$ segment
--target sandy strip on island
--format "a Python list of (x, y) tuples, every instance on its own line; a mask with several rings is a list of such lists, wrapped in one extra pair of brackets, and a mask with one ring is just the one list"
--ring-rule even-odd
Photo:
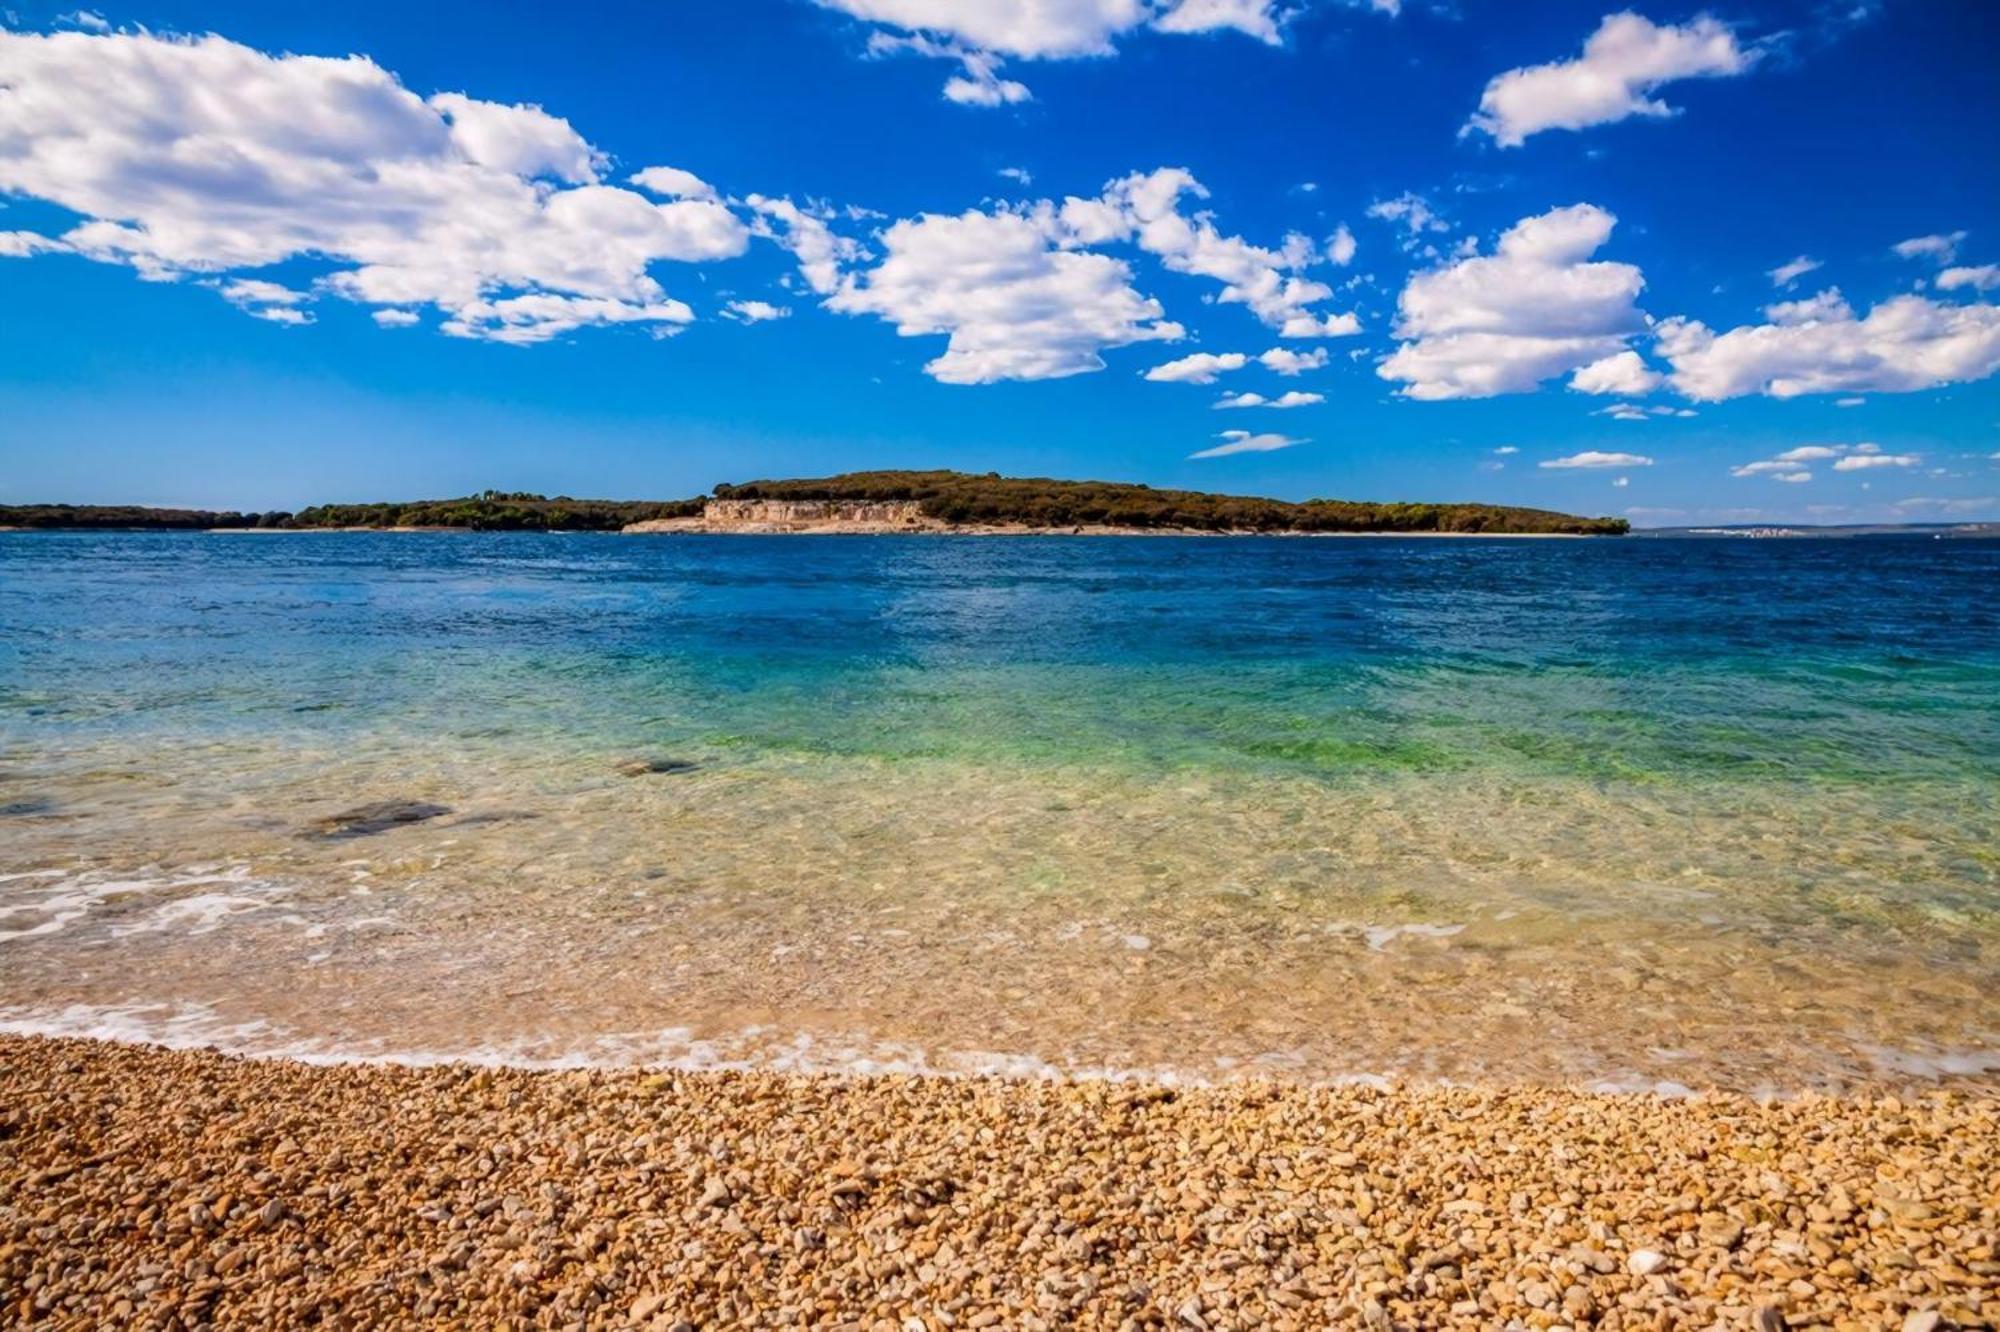
[(1257, 1084), (1178, 1090), (1140, 1084), (588, 1070), (574, 1072), (313, 1065), (63, 1039), (0, 1038), (0, 1324), (28, 1327), (846, 1327), (914, 1332), (950, 1328), (1695, 1327), (1916, 1329), (1995, 1326), (2000, 1192), (2000, 1098), (1682, 1100), (1553, 1091), (1314, 1089)]

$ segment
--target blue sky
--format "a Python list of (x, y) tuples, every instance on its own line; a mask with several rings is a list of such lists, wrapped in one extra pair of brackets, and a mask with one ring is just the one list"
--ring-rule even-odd
[(1125, 480), (1286, 497), (1480, 499), (1631, 516), (1636, 523), (2000, 519), (2000, 80), (2000, 7), (1794, 0), (1721, 9), (1320, 0), (666, 0), (644, 5), (178, 5), (0, 9), (0, 499), (273, 507), (511, 488), (636, 498), (694, 494), (719, 481), (882, 467), (941, 467)]

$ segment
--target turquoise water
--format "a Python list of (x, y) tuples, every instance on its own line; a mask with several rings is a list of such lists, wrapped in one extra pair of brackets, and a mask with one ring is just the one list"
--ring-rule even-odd
[[(1402, 1075), (1778, 1087), (1898, 1076), (1990, 1077), (2000, 1026), (1993, 1002), (2000, 793), (2000, 543), (1925, 539), (1621, 541), (312, 534), (0, 534), (0, 1016), (17, 1025), (185, 1034), (317, 1054), (485, 1051), (511, 1057), (1143, 1070), (1159, 1075)], [(423, 801), (451, 812), (358, 839), (315, 839), (313, 820), (381, 800)], [(627, 776), (632, 759), (683, 769)]]

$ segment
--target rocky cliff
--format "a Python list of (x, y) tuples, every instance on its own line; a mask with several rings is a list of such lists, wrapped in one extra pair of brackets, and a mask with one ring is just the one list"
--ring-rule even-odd
[(712, 499), (706, 502), (700, 517), (635, 523), (623, 529), (628, 532), (687, 531), (788, 532), (827, 530), (852, 531), (902, 531), (939, 529), (945, 525), (925, 514), (918, 502), (825, 500)]

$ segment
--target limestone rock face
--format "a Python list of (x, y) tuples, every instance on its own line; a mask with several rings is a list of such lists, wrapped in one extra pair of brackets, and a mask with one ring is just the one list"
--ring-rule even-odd
[(654, 520), (628, 525), (625, 532), (775, 532), (830, 531), (877, 532), (939, 530), (946, 525), (924, 514), (919, 503), (911, 501), (857, 501), (759, 500), (708, 500), (700, 518)]
[(762, 526), (777, 529), (822, 526), (873, 525), (903, 527), (924, 527), (937, 525), (916, 502), (756, 500), (709, 500), (704, 509), (703, 524), (712, 527)]

